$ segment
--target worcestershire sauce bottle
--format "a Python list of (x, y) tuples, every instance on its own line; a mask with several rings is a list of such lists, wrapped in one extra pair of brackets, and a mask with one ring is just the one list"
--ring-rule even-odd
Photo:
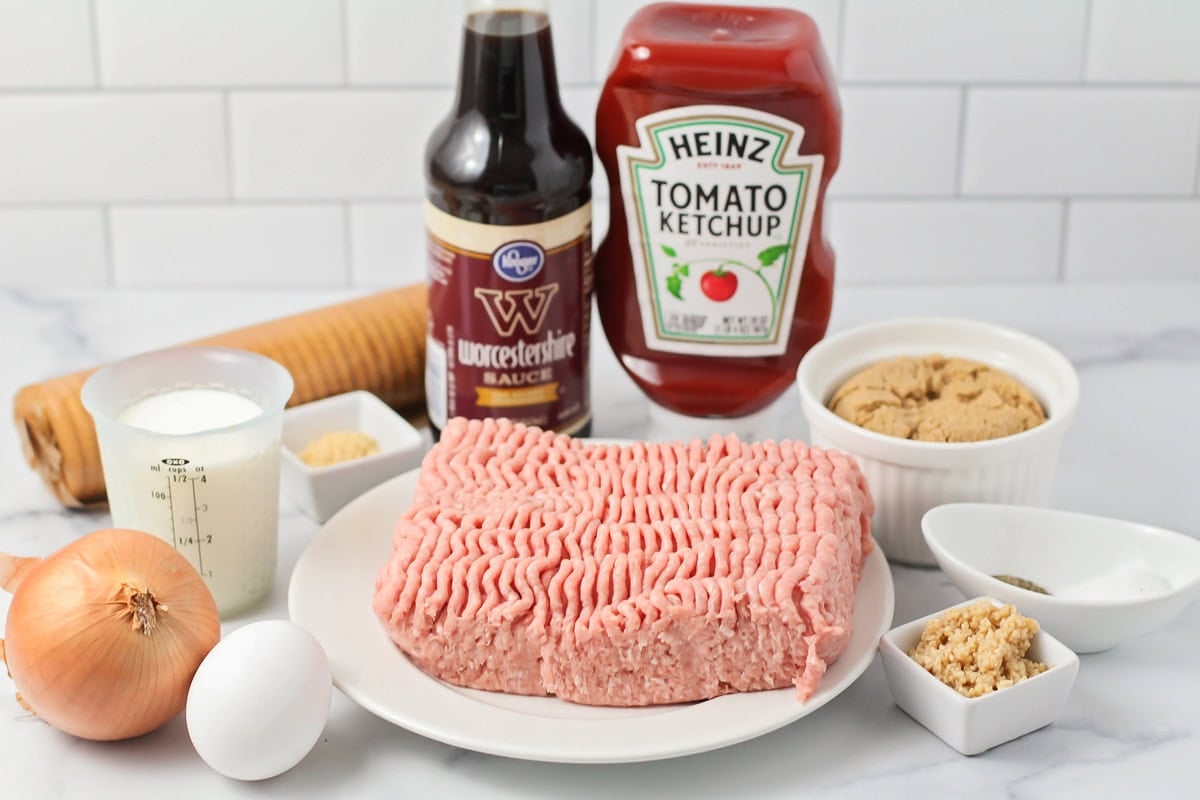
[(430, 310), (427, 343), (426, 397), (435, 437), (450, 417), (500, 417), (580, 436), (590, 432), (588, 361), (592, 280), (590, 184), (593, 154), (585, 134), (567, 117), (559, 98), (546, 0), (468, 0), (459, 83), (453, 112), (433, 131), (426, 153)]

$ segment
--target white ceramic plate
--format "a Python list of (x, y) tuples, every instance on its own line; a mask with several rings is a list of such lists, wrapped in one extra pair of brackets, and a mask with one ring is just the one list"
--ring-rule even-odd
[(853, 635), (847, 651), (828, 671), (816, 692), (802, 705), (792, 689), (730, 695), (699, 703), (629, 709), (584, 706), (550, 698), (509, 695), (454, 687), (429, 677), (411, 663), (388, 637), (370, 607), (376, 575), (390, 556), (394, 523), (410, 503), (417, 476), (416, 470), (387, 481), (349, 504), (324, 525), (302, 555), (293, 572), (289, 593), (290, 619), (314, 634), (328, 654), (336, 686), (365, 709), (408, 730), (461, 748), (521, 759), (576, 763), (620, 763), (677, 757), (734, 744), (769, 732), (814, 712), (850, 686), (873, 661), (880, 637), (890, 627), (894, 608), (893, 583), (885, 560), (877, 547), (868, 557), (857, 595)]

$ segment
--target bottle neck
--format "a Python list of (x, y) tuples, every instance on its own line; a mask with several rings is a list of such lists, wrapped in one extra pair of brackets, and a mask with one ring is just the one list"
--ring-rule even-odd
[(467, 0), (462, 56), (456, 105), (459, 114), (477, 112), (498, 123), (521, 124), (528, 128), (543, 126), (550, 115), (562, 112), (545, 0)]
[(547, 0), (466, 0), (463, 4), (465, 14), (488, 13), (500, 11), (526, 11), (538, 14), (548, 15), (549, 4)]

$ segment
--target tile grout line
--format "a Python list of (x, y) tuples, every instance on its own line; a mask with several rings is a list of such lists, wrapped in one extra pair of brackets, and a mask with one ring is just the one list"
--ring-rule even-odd
[(340, 37), (342, 50), (341, 54), (342, 86), (347, 87), (351, 86), (350, 73), (350, 45), (348, 0), (340, 0)]
[(949, 194), (919, 194), (887, 193), (865, 194), (861, 193), (845, 194), (832, 193), (827, 196), (832, 201), (855, 203), (949, 203), (966, 205), (975, 204), (1022, 204), (1055, 203), (1069, 197), (1073, 202), (1094, 202), (1149, 205), (1191, 202), (1196, 198), (1189, 192), (1153, 195), (1106, 194), (1101, 193), (1064, 195), (1060, 192), (1053, 194), (972, 194), (957, 196)]
[(1057, 272), (1056, 279), (1057, 283), (1062, 284), (1066, 282), (1066, 265), (1068, 250), (1071, 199), (1067, 197), (1063, 199), (1061, 216), (1060, 237)]
[(1200, 136), (1198, 136), (1196, 160), (1197, 164), (1197, 168), (1194, 170), (1193, 183), (1193, 195), (1196, 195), (1200, 194)]
[(954, 197), (960, 198), (964, 196), (963, 186), (966, 156), (965, 148), (966, 142), (966, 129), (968, 116), (967, 111), (969, 95), (969, 86), (963, 85), (960, 90), (959, 127), (957, 141), (957, 152), (954, 193)]
[(352, 202), (348, 201), (342, 203), (343, 248), (345, 261), (344, 272), (344, 280), (347, 287), (354, 287), (354, 256), (352, 214)]
[(99, 39), (97, 5), (96, 0), (89, 0), (88, 6), (89, 12), (89, 30), (91, 49), (91, 58), (93, 73), (93, 88), (99, 90), (102, 86), (100, 50), (100, 43)]
[(838, 49), (835, 61), (835, 70), (836, 74), (839, 78), (844, 74), (845, 64), (846, 22), (848, 14), (847, 10), (850, 0), (841, 0), (839, 5), (837, 47)]
[[(198, 198), (140, 198), (122, 199), (98, 198), (57, 201), (0, 201), (0, 211), (39, 210), (94, 209), (97, 203), (107, 203), (124, 208), (152, 209), (157, 208), (208, 208), (230, 205), (228, 197), (213, 196)], [(420, 206), (424, 197), (418, 194), (389, 196), (352, 196), (334, 195), (323, 197), (248, 197), (233, 198), (238, 207), (247, 208), (300, 207), (339, 207), (344, 203), (384, 205), (403, 205)]]
[[(370, 83), (352, 84), (311, 82), (306, 84), (284, 84), (274, 83), (171, 85), (143, 84), (92, 86), (0, 86), (0, 97), (17, 97), (35, 95), (63, 96), (67, 95), (94, 96), (98, 94), (125, 95), (173, 95), (235, 91), (288, 94), (293, 93), (331, 94), (336, 93), (387, 93), (453, 91), (453, 83)], [(1193, 94), (1200, 88), (1200, 80), (1176, 81), (1153, 80), (1137, 81), (1092, 81), (1082, 85), (1079, 81), (990, 81), (980, 80), (967, 84), (972, 88), (984, 90), (1019, 90), (1033, 92), (1069, 89), (1082, 92), (1111, 91), (1134, 93), (1147, 90)], [(965, 85), (961, 80), (839, 80), (839, 89), (895, 89), (916, 90), (959, 89)], [(601, 83), (589, 80), (561, 82), (560, 89), (599, 89)]]
[(1093, 10), (1093, 0), (1085, 0), (1083, 27), (1083, 38), (1081, 50), (1081, 60), (1079, 80), (1079, 84), (1087, 84), (1088, 62), (1090, 55), (1091, 34)]
[[(591, 55), (588, 66), (588, 75), (593, 85), (601, 85), (605, 79), (603, 68), (597, 62), (598, 50), (597, 46), (599, 11), (597, 0), (591, 0), (589, 7), (589, 14), (588, 18)], [(560, 88), (574, 88), (564, 85)]]
[(596, 80), (597, 67), (596, 63), (598, 54), (596, 25), (597, 21), (597, 0), (589, 0), (587, 17), (588, 21), (588, 43), (587, 76), (592, 80)]
[(1197, 135), (1197, 141), (1196, 154), (1193, 178), (1193, 195), (1200, 194), (1200, 135)]
[[(58, 201), (0, 201), (0, 212), (74, 210), (96, 209), (98, 204), (106, 204), (116, 209), (193, 208), (197, 209), (235, 206), (239, 208), (251, 209), (324, 207), (337, 208), (344, 204), (359, 205), (389, 205), (420, 208), (424, 197), (415, 194), (388, 196), (336, 196), (309, 198), (267, 197), (240, 197), (230, 203), (229, 198), (217, 197), (188, 199), (174, 198), (148, 199), (108, 199), (100, 198)], [(971, 194), (967, 195), (882, 193), (833, 193), (828, 196), (831, 201), (855, 203), (953, 203), (966, 205), (983, 203), (1032, 204), (1062, 201), (1064, 194)], [(1073, 201), (1103, 202), (1150, 205), (1196, 201), (1193, 193), (1189, 191), (1169, 194), (1078, 194), (1070, 196)], [(601, 197), (607, 197), (607, 193), (597, 193)]]
[(221, 93), (222, 101), (223, 127), (222, 132), (225, 163), (226, 199), (227, 203), (236, 201), (234, 158), (233, 147), (233, 128), (231, 92), (226, 90)]
[[(60, 97), (73, 95), (87, 97), (110, 95), (117, 96), (140, 95), (160, 96), (206, 94), (228, 91), (287, 94), (338, 94), (357, 93), (370, 94), (415, 92), (454, 91), (453, 83), (419, 83), (409, 84), (387, 83), (345, 85), (341, 83), (326, 83), (312, 82), (292, 84), (264, 83), (215, 83), (174, 85), (142, 83), (125, 85), (88, 86), (84, 85), (49, 86), (0, 86), (0, 98), (46, 95)], [(586, 82), (563, 83), (560, 88), (579, 89), (597, 88), (597, 84)], [(1200, 88), (1194, 85), (1186, 88)]]
[(102, 223), (102, 234), (104, 241), (104, 249), (107, 285), (115, 288), (117, 284), (115, 257), (112, 230), (112, 208), (110, 204), (106, 203), (100, 207)]

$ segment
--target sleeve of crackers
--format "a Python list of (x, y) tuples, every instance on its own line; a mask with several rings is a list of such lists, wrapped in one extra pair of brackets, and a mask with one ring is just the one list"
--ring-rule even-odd
[[(425, 286), (413, 285), (213, 336), (186, 344), (221, 346), (253, 351), (274, 359), (290, 371), (296, 386), (289, 405), (296, 405), (354, 390), (371, 391), (395, 409), (422, 405), (427, 303)], [(14, 417), (26, 458), (64, 506), (82, 507), (105, 502), (105, 486), (94, 425), (80, 401), (80, 388), (93, 369), (22, 387), (14, 399)]]

